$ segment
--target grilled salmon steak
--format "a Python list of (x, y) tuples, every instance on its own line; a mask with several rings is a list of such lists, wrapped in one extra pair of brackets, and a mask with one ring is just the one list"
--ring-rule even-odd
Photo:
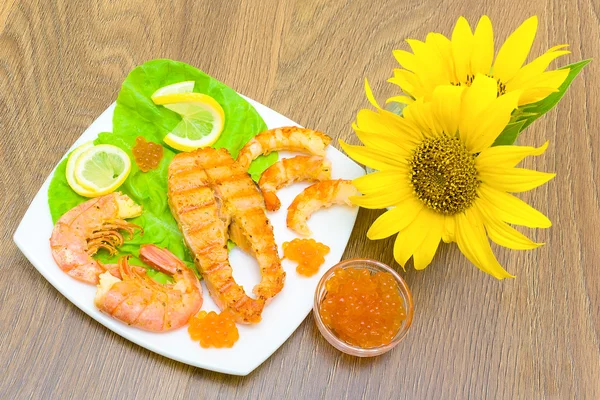
[[(183, 234), (186, 244), (191, 251), (213, 299), (222, 310), (229, 309), (240, 323), (256, 323), (260, 321), (264, 305), (283, 288), (285, 276), (274, 238), (273, 230), (266, 215), (264, 200), (256, 185), (242, 166), (235, 162), (225, 149), (204, 148), (191, 152), (176, 155), (169, 166), (168, 181), (168, 195), (170, 208)], [(260, 268), (262, 280), (254, 289), (255, 298), (249, 297), (241, 286), (236, 283), (232, 275), (232, 269), (228, 259), (227, 241), (230, 237), (241, 249), (256, 257)]]

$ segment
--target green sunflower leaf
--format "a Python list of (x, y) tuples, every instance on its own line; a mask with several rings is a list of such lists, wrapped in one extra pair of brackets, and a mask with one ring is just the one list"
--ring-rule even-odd
[(509, 123), (498, 137), (493, 144), (493, 146), (504, 145), (509, 145), (513, 144), (516, 140), (519, 134), (523, 129), (524, 123), (525, 125), (526, 120), (516, 120), (516, 121)]
[(557, 91), (549, 95), (545, 98), (535, 103), (529, 104), (516, 110), (513, 114), (512, 122), (506, 127), (496, 140), (493, 145), (509, 145), (514, 143), (518, 137), (520, 133), (532, 123), (557, 105), (560, 100), (564, 95), (575, 78), (592, 59), (587, 59), (559, 68), (560, 69), (569, 69), (569, 74)]

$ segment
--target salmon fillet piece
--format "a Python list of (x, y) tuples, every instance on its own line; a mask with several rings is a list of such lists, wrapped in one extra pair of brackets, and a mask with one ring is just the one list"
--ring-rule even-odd
[[(267, 217), (263, 198), (256, 185), (245, 170), (223, 149), (204, 148), (190, 153), (181, 153), (174, 157), (169, 167), (168, 182), (169, 205), (187, 244), (214, 300), (222, 310), (229, 309), (241, 323), (256, 323), (260, 321), (263, 306), (283, 288), (285, 278), (270, 222)], [(254, 289), (255, 299), (248, 296), (242, 287), (235, 282), (228, 259), (227, 241), (230, 237), (238, 246), (258, 259), (262, 280)]]

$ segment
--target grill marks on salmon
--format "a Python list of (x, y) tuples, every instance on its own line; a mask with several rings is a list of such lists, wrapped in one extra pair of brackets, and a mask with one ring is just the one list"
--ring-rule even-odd
[[(264, 305), (283, 288), (285, 276), (274, 239), (273, 230), (266, 215), (264, 201), (255, 184), (245, 170), (223, 149), (204, 148), (190, 153), (179, 153), (169, 165), (169, 203), (187, 244), (214, 300), (222, 310), (229, 309), (241, 323), (259, 323)], [(226, 245), (229, 237), (242, 249), (255, 257), (260, 267), (262, 281), (253, 289), (257, 299), (249, 297), (233, 278)]]

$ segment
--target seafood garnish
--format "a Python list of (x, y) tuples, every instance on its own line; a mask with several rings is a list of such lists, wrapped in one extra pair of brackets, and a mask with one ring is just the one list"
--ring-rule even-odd
[(287, 226), (299, 234), (306, 236), (310, 236), (311, 232), (306, 222), (314, 212), (322, 208), (330, 206), (334, 204), (341, 204), (352, 205), (349, 199), (350, 196), (358, 195), (358, 191), (352, 184), (350, 180), (343, 180), (330, 180), (319, 182), (308, 187), (301, 193), (297, 196), (288, 208), (287, 221)]
[(252, 161), (261, 155), (266, 155), (274, 151), (278, 151), (285, 150), (306, 153), (321, 156), (325, 156), (325, 150), (331, 141), (331, 138), (321, 132), (293, 126), (285, 127), (268, 130), (259, 134), (253, 138), (243, 147), (238, 156), (237, 161), (247, 171)]
[(191, 317), (199, 311), (203, 303), (201, 285), (194, 272), (172, 253), (166, 249), (162, 249), (154, 245), (143, 245), (140, 249), (140, 258), (149, 265), (172, 276), (175, 284), (160, 284), (148, 276), (145, 269), (141, 267), (130, 266), (128, 262), (128, 256), (121, 257), (119, 263), (120, 279), (107, 272), (100, 275), (100, 280), (94, 301), (96, 306), (102, 311), (123, 322), (141, 329), (157, 332), (163, 332), (179, 328), (187, 324)]
[(318, 156), (295, 156), (297, 157), (283, 159), (277, 162), (263, 172), (259, 182), (259, 186), (263, 194), (267, 210), (271, 211), (275, 211), (279, 209), (281, 205), (280, 201), (276, 194), (276, 191), (286, 186), (299, 181), (321, 181), (331, 179), (331, 162)]
[[(214, 300), (222, 310), (229, 310), (239, 323), (256, 323), (260, 321), (264, 304), (282, 290), (285, 278), (271, 226), (267, 217), (263, 198), (248, 174), (224, 149), (203, 148), (190, 153), (181, 153), (176, 155), (169, 166), (168, 190), (169, 204), (183, 234), (187, 245), (193, 254), (197, 265)], [(261, 273), (261, 282), (253, 288), (257, 299), (249, 297), (241, 286), (235, 282), (228, 259), (227, 242), (230, 235), (234, 242), (257, 259)]]
[(55, 225), (50, 239), (51, 251), (54, 259), (60, 268), (70, 276), (80, 281), (92, 284), (98, 283), (98, 276), (112, 268), (104, 265), (92, 257), (99, 249), (103, 248), (113, 255), (117, 253), (116, 248), (122, 245), (124, 241), (123, 235), (119, 231), (124, 230), (132, 237), (136, 229), (143, 231), (138, 225), (125, 221), (125, 219), (136, 217), (142, 213), (142, 208), (126, 195), (115, 192), (107, 195), (89, 200), (71, 209), (60, 218)]

